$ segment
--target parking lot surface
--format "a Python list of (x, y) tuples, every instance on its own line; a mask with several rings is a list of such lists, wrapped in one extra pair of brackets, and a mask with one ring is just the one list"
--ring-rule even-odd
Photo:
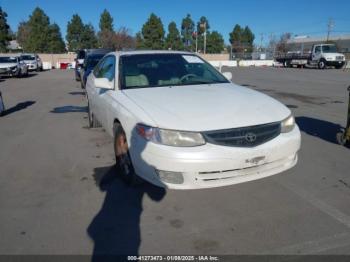
[(32, 75), (28, 78), (0, 80), (0, 86), (8, 113), (0, 119), (0, 254), (108, 254), (112, 253), (147, 254), (350, 254), (350, 149), (335, 144), (335, 136), (346, 120), (349, 73), (341, 70), (313, 70), (266, 68), (236, 68), (232, 70), (234, 82), (258, 90), (274, 97), (284, 103), (293, 111), (302, 133), (302, 145), (297, 166), (291, 170), (265, 179), (222, 188), (182, 191), (160, 189), (146, 184), (133, 188), (125, 186), (115, 175), (112, 140), (101, 128), (89, 129), (87, 125), (86, 100), (78, 82), (74, 82), (74, 72), (54, 70)]

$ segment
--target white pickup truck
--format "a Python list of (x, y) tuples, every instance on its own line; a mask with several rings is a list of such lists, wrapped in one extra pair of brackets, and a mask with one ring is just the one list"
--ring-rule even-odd
[(332, 66), (338, 69), (342, 68), (345, 63), (345, 56), (342, 54), (337, 52), (337, 47), (333, 44), (317, 44), (312, 46), (311, 52), (305, 53), (301, 51), (292, 52), (288, 52), (285, 54), (280, 54), (276, 55), (275, 60), (281, 63), (286, 67), (291, 67), (296, 66), (301, 67), (306, 66), (315, 66), (320, 69), (324, 69), (328, 66)]

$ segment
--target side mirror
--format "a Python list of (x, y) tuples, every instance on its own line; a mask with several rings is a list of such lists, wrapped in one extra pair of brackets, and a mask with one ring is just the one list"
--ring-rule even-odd
[(225, 72), (224, 71), (223, 76), (229, 80), (230, 81), (232, 81), (232, 73), (230, 72)]
[(111, 90), (114, 89), (114, 81), (110, 81), (106, 78), (95, 78), (94, 81), (94, 85), (96, 88), (107, 89)]

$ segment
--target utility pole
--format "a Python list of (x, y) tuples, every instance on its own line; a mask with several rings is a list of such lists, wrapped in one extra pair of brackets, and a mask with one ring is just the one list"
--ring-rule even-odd
[(334, 26), (334, 22), (331, 17), (328, 22), (327, 29), (327, 42), (329, 41), (329, 37), (332, 30)]
[(261, 53), (262, 51), (262, 46), (264, 35), (263, 33), (259, 34), (261, 35), (261, 39), (260, 48)]
[(207, 28), (206, 23), (206, 22), (204, 22), (204, 54), (206, 54), (206, 37), (207, 33), (206, 26)]

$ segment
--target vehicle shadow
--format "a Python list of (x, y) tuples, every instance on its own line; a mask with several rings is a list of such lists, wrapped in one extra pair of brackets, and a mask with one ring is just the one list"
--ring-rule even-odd
[(36, 103), (35, 101), (27, 101), (19, 103), (15, 106), (7, 109), (3, 112), (3, 116), (5, 116), (19, 111), (23, 110), (32, 105)]
[(87, 106), (64, 106), (60, 107), (56, 107), (52, 110), (49, 112), (54, 113), (66, 113), (83, 112), (88, 112), (88, 110)]
[[(164, 188), (158, 187), (146, 182), (131, 186), (126, 184), (119, 176), (120, 172), (114, 165), (109, 167), (95, 168), (93, 176), (96, 184), (102, 192), (105, 192), (105, 198), (101, 208), (90, 224), (87, 229), (87, 233), (94, 243), (94, 247), (92, 257), (92, 261), (127, 261), (125, 255), (138, 255), (139, 247), (141, 243), (140, 220), (143, 209), (142, 203), (144, 196), (148, 196), (152, 201), (159, 202), (164, 198), (166, 191)], [(145, 147), (146, 143), (145, 141), (138, 144), (138, 152), (142, 152)], [(131, 145), (128, 150), (131, 151), (133, 145)]]
[(72, 91), (74, 92), (69, 92), (70, 95), (80, 95), (84, 96), (85, 94), (86, 93), (82, 91), (78, 92), (80, 91)]
[(314, 136), (331, 143), (337, 144), (336, 138), (336, 134), (341, 131), (342, 127), (341, 125), (330, 122), (324, 120), (308, 117), (302, 116), (300, 117), (296, 117), (295, 119), (301, 131), (305, 132), (309, 135)]

